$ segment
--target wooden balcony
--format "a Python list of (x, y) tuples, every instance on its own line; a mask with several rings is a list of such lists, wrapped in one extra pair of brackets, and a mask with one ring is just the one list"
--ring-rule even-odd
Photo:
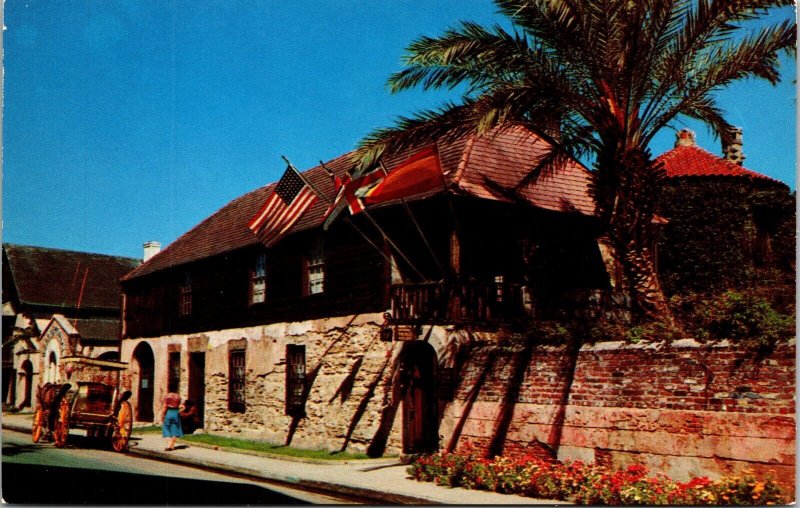
[(520, 318), (524, 313), (520, 284), (505, 283), (501, 281), (490, 283), (473, 280), (430, 282), (412, 284), (396, 284), (391, 286), (390, 293), (392, 324), (495, 324), (508, 323)]

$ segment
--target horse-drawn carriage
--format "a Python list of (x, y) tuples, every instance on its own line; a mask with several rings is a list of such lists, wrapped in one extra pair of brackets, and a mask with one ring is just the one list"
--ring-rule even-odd
[(85, 429), (88, 437), (109, 440), (113, 450), (120, 452), (126, 450), (132, 429), (133, 413), (128, 399), (131, 395), (130, 390), (120, 394), (116, 386), (98, 382), (79, 381), (75, 383), (62, 384), (48, 383), (40, 387), (37, 394), (38, 406), (34, 415), (32, 430), (32, 439), (35, 444), (43, 437), (51, 437), (57, 447), (65, 446), (71, 428)]

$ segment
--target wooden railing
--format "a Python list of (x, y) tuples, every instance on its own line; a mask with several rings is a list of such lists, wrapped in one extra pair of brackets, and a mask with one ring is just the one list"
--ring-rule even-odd
[(427, 323), (446, 324), (460, 323), (465, 324), (496, 323), (513, 321), (523, 315), (523, 310), (520, 285), (500, 282), (490, 283), (472, 280), (467, 281), (431, 282), (412, 284), (396, 284), (391, 286), (390, 299), (392, 320), (393, 324), (423, 324)]

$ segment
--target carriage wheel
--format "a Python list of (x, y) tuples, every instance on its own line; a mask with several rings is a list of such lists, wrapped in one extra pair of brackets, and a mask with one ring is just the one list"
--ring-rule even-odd
[(131, 435), (133, 419), (131, 406), (128, 401), (123, 401), (120, 406), (114, 425), (112, 436), (112, 446), (115, 451), (120, 452), (126, 450)]
[(33, 443), (38, 443), (42, 436), (44, 432), (45, 421), (43, 409), (40, 404), (37, 408), (34, 415), (32, 427), (32, 439)]
[(53, 434), (55, 446), (60, 448), (65, 446), (69, 433), (70, 408), (67, 400), (62, 398), (58, 411), (58, 417)]

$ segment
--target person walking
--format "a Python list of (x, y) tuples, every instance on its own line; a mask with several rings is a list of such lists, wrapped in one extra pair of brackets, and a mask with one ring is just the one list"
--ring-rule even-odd
[(180, 395), (171, 391), (166, 396), (164, 402), (164, 406), (162, 414), (162, 436), (169, 439), (165, 451), (170, 451), (174, 450), (176, 439), (183, 436), (179, 412), (181, 401)]

